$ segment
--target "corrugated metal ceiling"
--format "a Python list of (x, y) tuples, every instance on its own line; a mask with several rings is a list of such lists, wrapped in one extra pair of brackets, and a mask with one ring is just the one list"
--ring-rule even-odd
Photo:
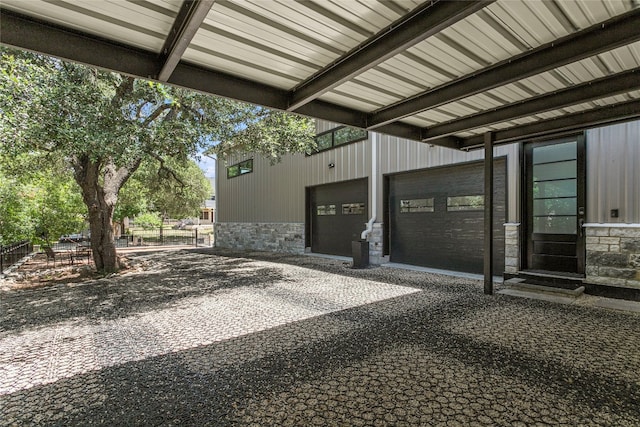
[[(373, 128), (396, 135), (427, 140), (432, 127), (462, 119), (626, 71), (640, 68), (640, 36), (629, 35), (623, 45), (612, 42), (611, 48), (599, 49), (596, 54), (534, 74), (505, 80), (503, 84), (489, 84), (485, 89), (412, 110), (376, 124), (376, 114), (441, 88), (540, 49), (566, 37), (598, 29), (597, 24), (605, 23), (603, 33), (617, 16), (640, 23), (636, 0), (599, 0), (499, 1), (462, 5), (406, 0), (217, 0), (199, 22), (186, 19), (182, 26), (197, 25), (187, 47), (177, 55), (181, 63), (168, 81), (206, 91), (348, 124)], [(197, 2), (165, 0), (3, 0), (1, 5), (3, 22), (2, 43), (40, 51), (129, 73), (128, 65), (114, 66), (114, 61), (87, 60), (81, 48), (50, 47), (33, 35), (33, 28), (49, 35), (69, 36), (61, 28), (83, 36), (76, 40), (105, 40), (115, 51), (125, 45), (161, 59), (166, 40), (171, 38), (173, 25)], [(637, 73), (629, 79), (629, 91), (559, 108), (544, 108), (523, 117), (512, 118), (454, 132), (455, 141), (440, 139), (430, 141), (464, 149), (465, 139), (489, 131), (509, 128), (640, 99)], [(433, 20), (433, 31), (415, 35), (395, 45), (384, 38), (401, 37), (427, 22), (418, 19)], [(307, 98), (295, 99), (307, 87), (319, 87)], [(373, 55), (366, 52), (373, 45)]]

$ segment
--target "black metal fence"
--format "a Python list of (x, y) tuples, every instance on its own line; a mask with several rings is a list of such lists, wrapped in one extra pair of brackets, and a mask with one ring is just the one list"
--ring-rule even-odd
[[(127, 234), (120, 235), (115, 237), (115, 244), (116, 248), (155, 246), (182, 245), (191, 246), (212, 246), (214, 241), (213, 233), (210, 229), (206, 231), (194, 229), (189, 230), (167, 229), (154, 229), (150, 230), (135, 230)], [(52, 244), (53, 249), (57, 251), (66, 250), (73, 250), (80, 244), (90, 246), (90, 242), (88, 241), (61, 241)]]
[(121, 235), (115, 239), (116, 247), (120, 248), (125, 247), (148, 246), (182, 245), (197, 246), (211, 246), (213, 242), (213, 235), (210, 233), (205, 233), (196, 229), (190, 230), (177, 230), (173, 229), (163, 230), (156, 229), (152, 230), (140, 230), (134, 231), (129, 234)]
[(4, 270), (10, 267), (28, 255), (33, 251), (33, 244), (29, 241), (25, 240), (4, 246), (0, 245), (0, 274), (4, 273)]

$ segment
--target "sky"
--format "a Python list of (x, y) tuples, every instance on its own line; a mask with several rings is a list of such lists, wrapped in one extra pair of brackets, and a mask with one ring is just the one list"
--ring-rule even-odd
[(203, 171), (206, 177), (211, 178), (215, 177), (216, 165), (216, 161), (208, 157), (202, 156), (201, 157), (199, 161), (197, 161), (197, 162), (199, 166)]

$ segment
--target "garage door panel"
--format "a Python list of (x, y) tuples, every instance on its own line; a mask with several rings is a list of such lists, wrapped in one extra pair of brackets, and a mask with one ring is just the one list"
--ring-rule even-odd
[[(477, 204), (483, 197), (483, 162), (477, 162), (450, 167), (433, 169), (390, 176), (388, 193), (390, 214), (390, 261), (423, 266), (469, 272), (481, 273), (483, 269), (483, 242), (484, 216), (483, 207)], [(494, 225), (495, 265), (496, 271), (502, 271), (504, 267), (504, 236), (505, 208), (506, 162), (502, 159), (498, 159), (495, 164)], [(414, 202), (433, 198), (433, 212), (410, 212), (411, 206), (421, 206), (420, 202)]]
[(351, 256), (351, 241), (360, 239), (360, 235), (368, 218), (367, 200), (368, 196), (368, 183), (366, 179), (323, 185), (311, 188), (310, 218), (311, 222), (311, 252), (347, 256)]

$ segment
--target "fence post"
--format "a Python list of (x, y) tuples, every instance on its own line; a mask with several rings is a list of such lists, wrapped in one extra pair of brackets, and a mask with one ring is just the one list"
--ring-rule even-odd
[(4, 273), (3, 272), (3, 268), (4, 256), (3, 246), (1, 245), (0, 245), (0, 274)]
[(195, 232), (195, 247), (198, 247), (198, 230), (196, 227)]

